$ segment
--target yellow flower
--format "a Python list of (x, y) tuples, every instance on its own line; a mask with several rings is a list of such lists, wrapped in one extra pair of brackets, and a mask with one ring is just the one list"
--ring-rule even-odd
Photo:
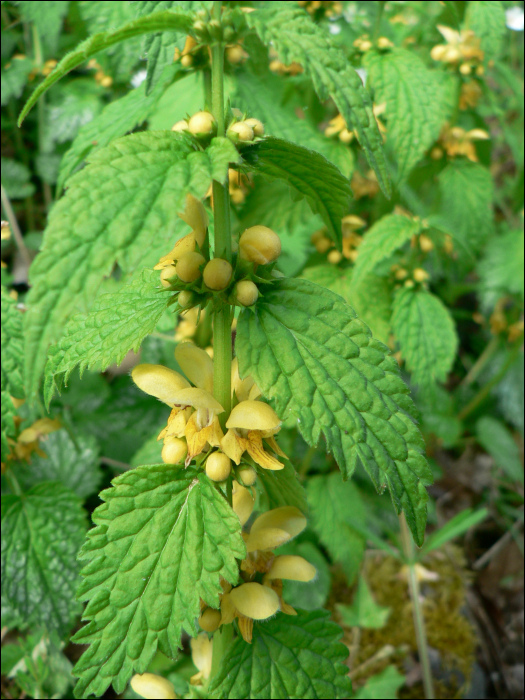
[(221, 442), (221, 448), (236, 464), (240, 463), (242, 456), (246, 450), (258, 465), (266, 469), (275, 470), (283, 469), (284, 465), (264, 450), (263, 438), (267, 441), (273, 451), (278, 455), (286, 458), (285, 454), (281, 451), (273, 437), (280, 429), (282, 423), (271, 407), (264, 403), (252, 400), (245, 400), (238, 404), (232, 411), (226, 423), (228, 432)]
[(481, 40), (470, 30), (463, 30), (459, 32), (449, 27), (438, 25), (438, 29), (447, 43), (434, 46), (431, 52), (431, 57), (435, 60), (454, 65), (470, 61), (478, 62), (482, 62), (484, 58), (484, 53), (480, 47)]
[(177, 698), (172, 683), (164, 677), (150, 673), (136, 674), (131, 679), (131, 686), (135, 693), (147, 699), (157, 699), (168, 700)]
[(244, 379), (240, 379), (238, 364), (238, 359), (234, 358), (232, 362), (231, 371), (231, 375), (232, 395), (235, 394), (240, 403), (247, 400), (256, 400), (261, 394), (261, 392), (250, 375)]
[(199, 672), (193, 676), (190, 680), (191, 685), (202, 685), (203, 681), (208, 679), (211, 672), (212, 661), (213, 641), (209, 639), (207, 633), (203, 632), (195, 638), (190, 640), (192, 660)]
[(474, 142), (477, 140), (486, 140), (490, 139), (490, 135), (485, 131), (481, 129), (473, 129), (467, 132), (460, 127), (452, 127), (446, 126), (443, 131), (440, 137), (441, 142), (448, 155), (452, 158), (458, 156), (464, 156), (473, 162), (477, 162), (478, 158)]
[(202, 202), (189, 193), (186, 196), (185, 208), (183, 212), (178, 212), (178, 216), (193, 229), (191, 233), (185, 236), (176, 243), (174, 248), (166, 255), (162, 257), (154, 268), (156, 270), (161, 270), (177, 261), (187, 253), (195, 251), (196, 243), (200, 248), (203, 245), (209, 223), (208, 217)]

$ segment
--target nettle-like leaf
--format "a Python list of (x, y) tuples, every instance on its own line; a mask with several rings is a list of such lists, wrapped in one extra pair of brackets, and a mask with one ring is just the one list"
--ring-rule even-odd
[(341, 476), (335, 472), (327, 476), (323, 475), (310, 477), (307, 484), (308, 501), (311, 515), (311, 526), (334, 561), (340, 564), (351, 583), (359, 571), (365, 549), (365, 540), (352, 526), (352, 521), (365, 522), (366, 514), (363, 500), (356, 486), (351, 482), (341, 483)]
[(23, 489), (27, 490), (42, 482), (59, 481), (74, 492), (80, 498), (84, 499), (97, 492), (102, 476), (100, 465), (98, 443), (94, 436), (75, 433), (75, 440), (72, 439), (66, 430), (62, 429), (50, 434), (40, 445), (46, 456), (32, 454), (30, 462), (17, 464), (16, 471), (17, 480)]
[(26, 165), (10, 158), (1, 157), (1, 177), (2, 185), (10, 199), (21, 199), (32, 196), (35, 191), (35, 187), (31, 181), (31, 172)]
[(16, 410), (11, 397), (21, 399), (25, 397), (23, 370), (23, 348), (22, 313), (17, 309), (16, 302), (9, 294), (6, 288), (2, 286), (1, 291), (1, 452), (3, 461), (9, 451), (7, 436), (14, 437), (15, 433), (15, 420)]
[(400, 375), (397, 363), (383, 344), (373, 339), (368, 328), (342, 298), (308, 281), (282, 279), (262, 295), (255, 309), (241, 312), (237, 328), (236, 347), (242, 377), (251, 374), (265, 396), (274, 401), (276, 410), (281, 418), (296, 417), (301, 434), (310, 445), (316, 445), (322, 432), (345, 478), (351, 476), (358, 462), (362, 463), (379, 491), (389, 487), (397, 513), (404, 509), (416, 542), (423, 543), (428, 497), (424, 486), (432, 482), (432, 476), (424, 456), (424, 442), (413, 418), (415, 409)]
[(468, 3), (465, 18), (465, 24), (466, 28), (472, 30), (477, 36), (481, 38), (481, 46), (485, 54), (486, 60), (492, 60), (498, 57), (501, 53), (506, 33), (506, 17), (504, 4), (498, 0), (472, 0)]
[(233, 105), (248, 112), (263, 121), (267, 134), (300, 144), (304, 147), (318, 152), (337, 166), (346, 177), (350, 177), (354, 168), (354, 159), (352, 150), (338, 139), (330, 139), (321, 134), (313, 124), (307, 120), (298, 118), (292, 106), (283, 103), (284, 95), (284, 85), (282, 80), (271, 74), (260, 77), (245, 73), (237, 75), (235, 96), (232, 101)]
[(355, 129), (370, 164), (374, 169), (384, 192), (389, 196), (391, 188), (382, 145), (382, 139), (373, 114), (371, 99), (360, 78), (341, 49), (334, 46), (324, 29), (314, 23), (306, 12), (293, 3), (285, 2), (272, 2), (270, 8), (249, 13), (246, 17), (249, 26), (254, 28), (264, 43), (273, 45), (284, 63), (289, 64), (295, 61), (301, 64), (312, 79), (315, 90), (321, 99), (332, 97), (349, 127)]
[(21, 112), (18, 123), (20, 127), (27, 114), (42, 95), (55, 83), (70, 71), (97, 53), (127, 39), (152, 32), (170, 30), (187, 33), (192, 25), (192, 15), (188, 13), (165, 11), (138, 18), (130, 22), (113, 32), (100, 32), (89, 38), (62, 59), (51, 74), (43, 81), (33, 93)]
[(268, 178), (285, 180), (299, 196), (306, 198), (313, 211), (320, 214), (335, 242), (340, 246), (342, 241), (341, 220), (348, 211), (350, 199), (352, 195), (349, 181), (341, 173), (337, 167), (320, 154), (296, 144), (274, 137), (268, 137), (243, 150), (242, 155), (245, 162), (250, 165), (253, 171), (261, 174)]
[(82, 571), (84, 579), (78, 591), (78, 599), (89, 601), (83, 617), (90, 622), (75, 635), (74, 642), (91, 645), (75, 666), (74, 673), (79, 679), (74, 696), (102, 695), (112, 682), (118, 695), (123, 692), (133, 672), (144, 673), (157, 650), (173, 658), (181, 645), (182, 630), (194, 636), (198, 633), (196, 620), (200, 612), (200, 598), (214, 608), (219, 608), (220, 577), (235, 585), (238, 577), (237, 559), (245, 558), (245, 548), (239, 520), (223, 496), (203, 473), (162, 464), (138, 468), (125, 473), (113, 481), (113, 488), (103, 491), (99, 496), (106, 502), (94, 511), (93, 518), (96, 527), (91, 530), (78, 558), (89, 561)]
[(441, 193), (441, 207), (439, 216), (435, 220), (437, 225), (443, 225), (461, 248), (463, 252), (471, 256), (480, 250), (492, 231), (494, 218), (493, 209), (494, 190), (492, 177), (490, 171), (478, 163), (474, 163), (467, 160), (455, 160), (446, 167), (439, 176), (439, 185)]
[(59, 37), (61, 32), (63, 21), (68, 12), (69, 6), (69, 2), (60, 0), (52, 0), (45, 3), (26, 1), (21, 1), (17, 3), (20, 8), (21, 16), (24, 22), (32, 23), (38, 33), (39, 38), (42, 43), (47, 55), (54, 55), (58, 48)]
[(113, 140), (124, 135), (142, 124), (156, 107), (167, 85), (173, 78), (176, 69), (175, 65), (168, 70), (150, 94), (146, 96), (144, 83), (123, 97), (108, 104), (99, 115), (82, 127), (68, 150), (62, 158), (57, 186), (60, 191), (69, 177), (90, 153), (108, 145)]
[(86, 529), (85, 515), (80, 500), (74, 493), (59, 482), (48, 482), (38, 485), (19, 495), (2, 495), (2, 625), (17, 626), (45, 627), (63, 635), (69, 630), (80, 610), (80, 605), (75, 599), (75, 591), (79, 566), (75, 558), (83, 540)]
[(33, 63), (31, 59), (25, 57), (21, 58), (13, 57), (11, 61), (1, 70), (1, 105), (3, 106), (7, 104), (11, 98), (19, 98), (21, 95), (28, 81), (28, 78), (33, 68)]
[(381, 261), (390, 257), (393, 253), (421, 231), (421, 223), (417, 221), (401, 215), (387, 215), (375, 223), (367, 232), (359, 249), (359, 253), (353, 273), (351, 284), (351, 289), (358, 288), (366, 277), (371, 273)]
[(139, 277), (125, 285), (115, 293), (104, 294), (97, 299), (91, 312), (87, 315), (81, 314), (73, 316), (65, 327), (63, 336), (58, 344), (50, 348), (45, 377), (45, 400), (48, 407), (56, 388), (60, 389), (67, 381), (75, 367), (79, 365), (81, 374), (87, 369), (97, 368), (103, 371), (112, 363), (120, 364), (130, 350), (137, 351), (143, 339), (154, 330), (167, 305), (169, 297), (159, 289), (159, 273), (152, 270), (144, 270)]
[(441, 85), (436, 77), (436, 72), (428, 70), (418, 56), (404, 49), (395, 49), (386, 53), (368, 52), (365, 57), (365, 65), (368, 70), (368, 81), (374, 91), (376, 104), (386, 103), (386, 116), (388, 120), (388, 143), (393, 148), (398, 166), (398, 176), (400, 180), (404, 179), (438, 137), (445, 117), (442, 107)]
[(339, 642), (343, 631), (330, 620), (330, 614), (325, 611), (304, 612), (299, 610), (297, 616), (279, 616), (273, 620), (254, 624), (252, 644), (247, 644), (240, 636), (236, 639), (218, 673), (211, 681), (208, 691), (210, 698), (224, 699), (243, 698), (315, 698), (349, 698), (351, 693), (351, 682), (348, 676), (348, 669), (344, 662), (348, 654), (347, 648)]
[(478, 274), (480, 278), (480, 286), (483, 308), (488, 312), (492, 311), (497, 301), (506, 294), (517, 294), (523, 301), (524, 295), (524, 235), (523, 230), (512, 230), (491, 239), (486, 249), (484, 257), (478, 267)]
[(161, 255), (172, 248), (175, 231), (181, 224), (176, 212), (183, 210), (186, 193), (190, 192), (200, 199), (205, 195), (212, 178), (222, 181), (226, 177), (228, 162), (239, 156), (229, 139), (215, 138), (207, 151), (198, 151), (189, 137), (171, 132), (139, 132), (122, 138), (90, 156), (88, 166), (71, 178), (66, 195), (53, 207), (44, 236), (43, 247), (30, 269), (32, 288), (27, 299), (28, 311), (25, 318), (26, 366), (29, 393), (35, 392), (44, 367), (47, 345), (61, 337), (64, 320), (81, 299), (85, 307), (89, 307), (103, 278), (110, 274), (117, 259), (124, 273), (132, 271), (139, 265), (147, 266), (155, 263)]
[(258, 486), (268, 499), (268, 510), (286, 506), (294, 506), (304, 513), (307, 513), (308, 507), (305, 490), (299, 481), (293, 465), (289, 461), (285, 460), (283, 469), (278, 471), (264, 470), (260, 470), (258, 476)]
[(454, 321), (449, 311), (438, 297), (424, 290), (402, 288), (396, 294), (393, 306), (392, 326), (404, 358), (411, 373), (414, 383), (423, 386), (429, 386), (436, 382), (444, 382), (453, 365), (458, 345), (458, 339)]

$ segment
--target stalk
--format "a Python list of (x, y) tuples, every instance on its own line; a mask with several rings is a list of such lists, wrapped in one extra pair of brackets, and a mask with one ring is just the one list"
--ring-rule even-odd
[[(39, 142), (38, 146), (40, 154), (43, 154), (44, 135), (45, 123), (45, 97), (43, 94), (38, 100), (37, 104), (38, 126), (38, 138)], [(34, 23), (32, 26), (32, 32), (34, 51), (35, 63), (41, 72), (43, 65), (43, 59), (41, 42), (38, 31)], [(48, 182), (42, 181), (44, 197), (46, 205), (46, 209), (49, 210), (53, 202), (52, 190)]]
[(404, 512), (399, 516), (402, 543), (409, 571), (409, 578), (408, 582), (413, 611), (414, 624), (419, 657), (421, 665), (424, 689), (426, 698), (431, 699), (435, 698), (431, 668), (428, 650), (428, 643), (426, 634), (424, 618), (420, 600), (420, 592), (414, 562), (414, 544), (406, 522)]

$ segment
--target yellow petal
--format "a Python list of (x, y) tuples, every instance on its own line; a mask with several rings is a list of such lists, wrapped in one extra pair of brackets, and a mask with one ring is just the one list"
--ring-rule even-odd
[(44, 436), (56, 431), (62, 427), (61, 423), (56, 419), (44, 418), (36, 421), (29, 427), (21, 432), (18, 438), (18, 442), (26, 444), (33, 442)]
[(161, 365), (143, 364), (139, 364), (132, 370), (131, 375), (133, 380), (142, 391), (157, 398), (168, 405), (172, 406), (177, 403), (173, 398), (174, 395), (190, 386), (189, 382), (181, 375), (177, 372)]
[(316, 568), (302, 557), (293, 555), (284, 555), (275, 557), (269, 572), (266, 574), (265, 579), (284, 579), (304, 582), (308, 582), (314, 579), (317, 573)]
[(281, 457), (288, 459), (287, 455), (281, 450), (278, 444), (273, 436), (268, 436), (270, 437), (265, 437), (265, 439), (271, 448), (275, 453)]
[(153, 268), (156, 270), (161, 270), (170, 265), (175, 261), (179, 260), (185, 253), (195, 251), (195, 236), (193, 232), (178, 240), (171, 252), (160, 258), (159, 263)]
[(437, 29), (442, 35), (448, 43), (452, 44), (456, 44), (461, 41), (461, 37), (460, 33), (453, 29), (449, 27), (442, 25), (437, 25)]
[(212, 394), (213, 392), (213, 362), (209, 355), (202, 349), (190, 342), (186, 342), (178, 344), (175, 351), (175, 357), (181, 368), (185, 374), (194, 385)]
[(182, 389), (173, 394), (173, 403), (180, 406), (191, 406), (196, 409), (205, 409), (218, 413), (224, 412), (224, 409), (212, 395), (205, 389), (191, 387)]
[(238, 517), (242, 527), (248, 521), (253, 511), (255, 501), (250, 491), (246, 488), (240, 485), (238, 482), (234, 481), (233, 485), (232, 506), (235, 513)]
[(230, 429), (221, 441), (220, 447), (224, 453), (238, 465), (239, 464), (244, 453), (248, 446), (248, 440), (236, 434), (234, 430)]
[(262, 551), (276, 548), (286, 543), (292, 539), (290, 534), (286, 530), (274, 527), (269, 527), (267, 528), (262, 528), (253, 533), (249, 534), (246, 540), (247, 552), (249, 553), (260, 550)]
[(184, 409), (174, 408), (171, 413), (166, 427), (161, 433), (158, 438), (175, 437), (179, 438), (183, 436), (189, 418), (192, 412), (191, 408)]
[(237, 611), (231, 597), (230, 593), (225, 593), (221, 599), (221, 620), (220, 625), (226, 624), (230, 624), (237, 616)]
[(233, 589), (230, 594), (231, 599), (237, 610), (243, 615), (252, 619), (259, 620), (264, 620), (273, 616), (280, 609), (279, 599), (274, 590), (255, 582), (250, 582)]
[(270, 470), (282, 470), (285, 466), (271, 455), (265, 451), (262, 442), (262, 437), (258, 431), (250, 431), (248, 434), (248, 439), (247, 450), (249, 454), (256, 463), (263, 468)]
[(253, 619), (244, 616), (240, 616), (238, 621), (239, 629), (241, 635), (246, 643), (251, 644), (253, 635)]
[(265, 528), (278, 528), (284, 530), (290, 534), (290, 537), (294, 537), (304, 530), (307, 524), (306, 517), (302, 514), (300, 510), (292, 506), (286, 506), (268, 511), (259, 516), (253, 524), (250, 533), (253, 534), (259, 530)]
[(466, 133), (467, 138), (471, 139), (480, 140), (486, 140), (490, 139), (490, 137), (489, 133), (484, 130), (480, 129), (473, 129)]
[(240, 403), (233, 409), (226, 424), (227, 428), (238, 428), (252, 430), (266, 430), (275, 428), (281, 426), (281, 421), (271, 407), (263, 402), (247, 400)]
[(232, 389), (235, 393), (239, 401), (242, 402), (249, 399), (251, 391), (255, 385), (254, 379), (250, 376), (247, 377), (241, 380), (238, 369), (238, 361), (236, 357), (232, 362), (231, 377)]
[(209, 677), (211, 671), (212, 655), (212, 651), (213, 645), (212, 641), (208, 639), (208, 633), (203, 632), (195, 638), (190, 640), (192, 660), (197, 669), (202, 672), (205, 679)]
[(185, 208), (184, 212), (179, 212), (178, 216), (193, 229), (199, 246), (203, 245), (209, 221), (204, 207), (201, 201), (196, 198), (191, 194), (187, 194)]
[(131, 686), (135, 693), (147, 699), (173, 699), (177, 698), (173, 685), (170, 681), (163, 677), (152, 673), (146, 673), (144, 674), (137, 674), (132, 677), (131, 682)]
[(185, 434), (188, 446), (188, 454), (186, 460), (186, 467), (190, 463), (191, 459), (202, 452), (208, 443), (213, 446), (220, 446), (223, 435), (217, 416), (215, 415), (210, 423), (201, 428), (198, 421), (198, 412), (193, 413), (186, 426), (185, 430)]

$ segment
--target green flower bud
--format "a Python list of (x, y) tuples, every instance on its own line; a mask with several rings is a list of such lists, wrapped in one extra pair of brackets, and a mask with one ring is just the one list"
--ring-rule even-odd
[(177, 464), (181, 462), (185, 459), (188, 450), (186, 441), (185, 440), (170, 436), (165, 438), (162, 453), (162, 461), (167, 464)]
[(275, 261), (281, 255), (281, 242), (279, 236), (270, 229), (264, 226), (259, 225), (247, 229), (242, 235), (239, 242), (240, 252), (240, 258), (253, 262), (264, 265)]
[(237, 476), (242, 482), (244, 486), (253, 486), (257, 478), (257, 472), (253, 467), (249, 466), (244, 466), (237, 469), (236, 472)]
[(176, 273), (182, 281), (188, 283), (195, 282), (201, 275), (200, 267), (205, 263), (205, 258), (197, 252), (193, 252), (189, 252), (184, 254), (179, 260), (176, 266)]
[(166, 288), (170, 287), (171, 283), (169, 281), (171, 278), (176, 277), (176, 267), (173, 265), (169, 265), (161, 271), (160, 278), (162, 286)]
[(228, 456), (221, 452), (217, 451), (212, 453), (208, 458), (206, 464), (206, 474), (212, 481), (221, 482), (228, 478), (231, 472), (231, 461)]
[(219, 291), (224, 289), (229, 285), (233, 271), (231, 264), (227, 261), (219, 258), (214, 258), (213, 260), (209, 261), (205, 268), (203, 273), (204, 281), (207, 287), (215, 291)]
[(246, 119), (244, 123), (248, 125), (252, 128), (255, 135), (256, 136), (260, 137), (264, 136), (265, 131), (263, 123), (259, 120), (255, 118)]
[(251, 281), (247, 280), (243, 280), (238, 282), (235, 288), (235, 295), (238, 302), (245, 307), (252, 306), (257, 301), (259, 294), (258, 287)]
[(211, 135), (216, 129), (216, 121), (212, 114), (204, 110), (193, 115), (190, 119), (188, 124), (190, 132), (195, 135)]
[(178, 303), (181, 308), (185, 308), (189, 306), (193, 301), (194, 296), (192, 292), (188, 290), (183, 290), (178, 297)]
[(215, 632), (218, 628), (220, 624), (221, 618), (221, 612), (212, 608), (208, 608), (200, 615), (198, 622), (201, 629), (207, 632), (211, 633)]

